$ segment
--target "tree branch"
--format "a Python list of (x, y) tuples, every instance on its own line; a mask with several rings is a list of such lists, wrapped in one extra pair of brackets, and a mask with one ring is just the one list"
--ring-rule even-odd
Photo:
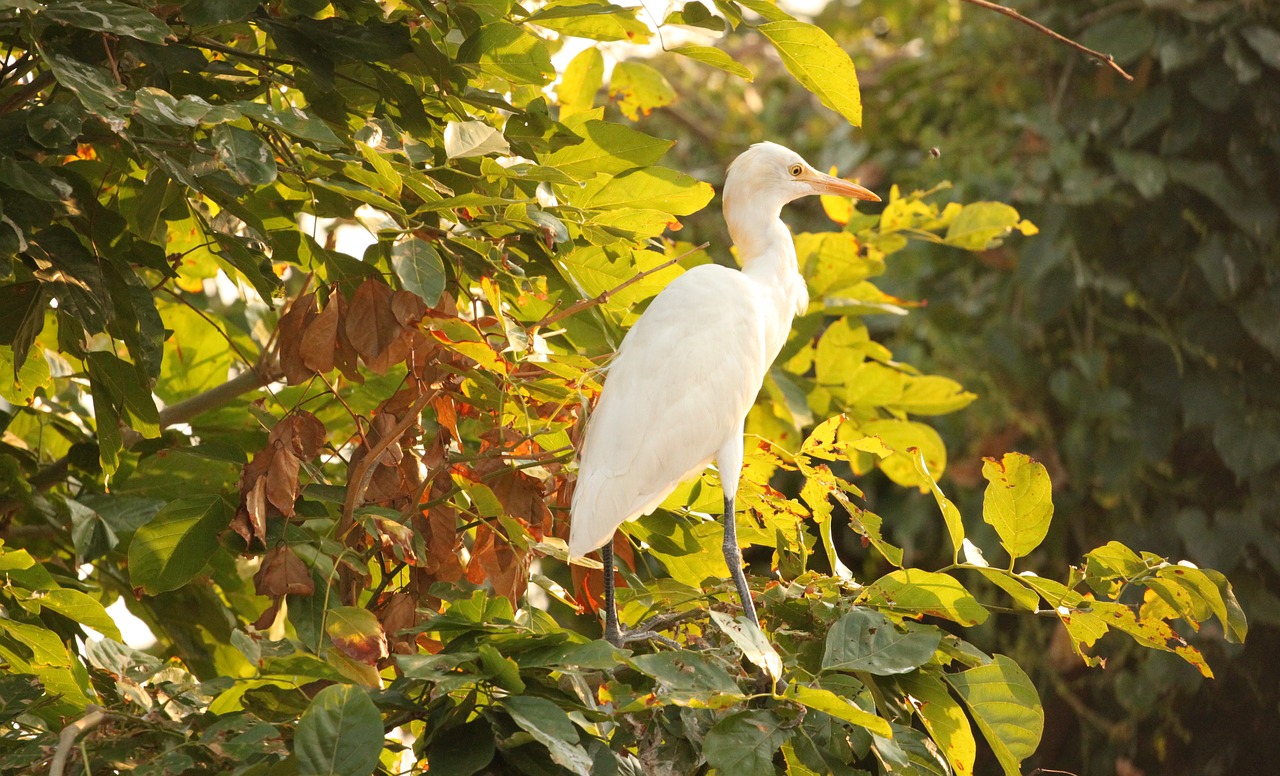
[(59, 735), (58, 742), (49, 772), (50, 776), (63, 776), (71, 750), (79, 736), (100, 724), (106, 719), (107, 714), (100, 708), (90, 705), (85, 715), (63, 728)]
[(1023, 15), (1012, 9), (988, 0), (962, 0), (966, 2), (999, 13), (1022, 23), (1074, 49), (1108, 65), (1128, 81), (1134, 81), (1133, 77), (1117, 64), (1111, 54), (1105, 54), (1086, 47)]
[(645, 278), (677, 263), (696, 252), (709, 247), (709, 243), (704, 243), (684, 253), (650, 269), (642, 272), (625, 281), (613, 288), (609, 289), (590, 299), (579, 300), (568, 307), (550, 314), (535, 324), (533, 328), (543, 328), (591, 307), (604, 303), (613, 295)]

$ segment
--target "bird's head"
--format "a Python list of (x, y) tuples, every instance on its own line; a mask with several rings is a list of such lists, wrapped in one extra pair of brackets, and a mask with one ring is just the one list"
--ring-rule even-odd
[(734, 160), (729, 166), (724, 189), (724, 197), (726, 210), (733, 204), (738, 207), (780, 209), (782, 205), (804, 196), (815, 195), (838, 196), (873, 202), (881, 201), (878, 196), (864, 187), (821, 172), (813, 168), (796, 152), (775, 143), (763, 142), (753, 145)]

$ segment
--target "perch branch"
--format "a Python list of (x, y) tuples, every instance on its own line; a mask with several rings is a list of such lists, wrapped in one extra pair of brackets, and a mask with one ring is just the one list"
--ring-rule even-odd
[(999, 13), (1031, 27), (1041, 33), (1097, 60), (1106, 64), (1128, 81), (1134, 81), (1133, 77), (1118, 64), (1111, 55), (1102, 53), (1089, 48), (1023, 15), (1012, 9), (988, 0), (962, 0), (966, 2)]

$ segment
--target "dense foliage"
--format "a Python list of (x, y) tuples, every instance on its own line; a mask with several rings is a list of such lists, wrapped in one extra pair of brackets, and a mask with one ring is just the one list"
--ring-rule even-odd
[[(1083, 772), (1234, 773), (1267, 770), (1280, 754), (1275, 737), (1280, 684), (1273, 666), (1280, 620), (1277, 393), (1277, 222), (1280, 216), (1280, 8), (1266, 2), (1022, 2), (1017, 9), (1116, 57), (1136, 78), (1132, 83), (1008, 20), (949, 2), (919, 2), (831, 4), (818, 21), (854, 51), (864, 89), (866, 133), (852, 133), (821, 112), (775, 68), (761, 68), (754, 84), (704, 97), (680, 67), (665, 71), (685, 100), (647, 127), (656, 134), (706, 138), (696, 150), (679, 144), (682, 169), (712, 168), (754, 138), (786, 136), (812, 158), (857, 166), (865, 184), (887, 179), (909, 187), (954, 180), (953, 197), (1009, 200), (1042, 229), (1038, 237), (976, 256), (916, 249), (890, 264), (882, 288), (929, 304), (910, 316), (869, 319), (874, 334), (913, 364), (957, 378), (981, 397), (967, 410), (938, 424), (954, 455), (945, 484), (967, 514), (981, 497), (980, 457), (1018, 448), (1047, 463), (1062, 520), (1033, 559), (1046, 570), (1111, 537), (1220, 569), (1230, 576), (1255, 627), (1247, 647), (1213, 649), (1217, 681), (1207, 682), (1166, 657), (1111, 642), (1107, 672), (1080, 671), (1050, 627), (1027, 620), (1005, 620), (995, 635), (1043, 689), (1048, 719), (1042, 765)], [(923, 519), (932, 505), (870, 482), (863, 486), (898, 515), (896, 539), (913, 550), (912, 563), (937, 563), (949, 552)], [(749, 66), (770, 61), (767, 53), (743, 40), (733, 54)], [(711, 219), (687, 224), (686, 234), (710, 234), (720, 226)], [(740, 119), (743, 105), (754, 105), (753, 122)], [(694, 136), (686, 116), (701, 117)]]
[[(1205, 622), (1231, 642), (1244, 639), (1245, 619), (1223, 574), (1128, 548), (1105, 534), (1073, 555), (1027, 565), (1050, 534), (1055, 502), (1048, 467), (1023, 454), (990, 450), (981, 505), (954, 504), (937, 484), (948, 464), (941, 435), (918, 418), (948, 415), (975, 400), (958, 382), (907, 366), (869, 332), (864, 316), (905, 315), (912, 306), (869, 281), (935, 245), (952, 257), (994, 252), (1008, 235), (1038, 231), (1009, 204), (958, 203), (896, 185), (874, 216), (829, 200), (824, 230), (796, 234), (811, 299), (751, 416), (738, 536), (754, 548), (764, 633), (739, 618), (719, 553), (718, 484), (712, 471), (619, 535), (624, 622), (654, 617), (679, 646), (618, 650), (595, 638), (600, 571), (567, 564), (564, 541), (574, 445), (608, 355), (648, 299), (685, 267), (731, 256), (672, 238), (715, 194), (692, 175), (656, 165), (673, 144), (634, 126), (680, 96), (660, 70), (678, 62), (733, 82), (754, 72), (716, 47), (688, 44), (649, 64), (632, 58), (607, 71), (597, 40), (630, 50), (651, 35), (635, 9), (565, 0), (527, 7), (508, 2), (188, 2), (150, 7), (113, 0), (0, 0), (0, 340), (3, 495), (0, 499), (0, 713), (6, 727), (0, 758), (5, 770), (132, 769), (141, 773), (396, 773), (426, 764), (434, 773), (746, 773), (1013, 773), (1038, 748), (1043, 721), (1036, 685), (1003, 646), (979, 649), (996, 619), (1060, 622), (1066, 645), (1092, 666), (1106, 632), (1213, 673), (1191, 636)], [(851, 60), (829, 36), (765, 1), (688, 3), (665, 23), (728, 32), (728, 40), (768, 46), (824, 116), (858, 124), (863, 109)], [(144, 652), (124, 645), (104, 606), (122, 598), (158, 639)], [(371, 237), (362, 257), (341, 253), (334, 225), (362, 224)], [(860, 491), (856, 477), (887, 493), (921, 492), (932, 506), (923, 520), (908, 499)], [(935, 563), (900, 545), (919, 540), (944, 549)]]

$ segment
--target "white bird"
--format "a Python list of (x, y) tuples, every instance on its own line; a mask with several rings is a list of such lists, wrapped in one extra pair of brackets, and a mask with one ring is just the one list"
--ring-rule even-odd
[(819, 172), (788, 148), (769, 142), (753, 145), (730, 164), (723, 191), (723, 214), (742, 263), (741, 271), (711, 264), (697, 266), (679, 276), (657, 295), (623, 340), (608, 370), (599, 401), (588, 420), (571, 509), (570, 556), (578, 557), (602, 547), (606, 601), (605, 637), (616, 645), (636, 639), (619, 629), (614, 598), (612, 538), (620, 524), (652, 512), (681, 482), (698, 474), (715, 459), (724, 492), (724, 555), (749, 620), (759, 625), (745, 576), (736, 536), (734, 503), (744, 456), (744, 424), (769, 368), (785, 342), (795, 315), (804, 313), (808, 303), (807, 285), (799, 272), (793, 238), (780, 216), (783, 205), (806, 195), (825, 194), (879, 202), (878, 196), (861, 186)]

